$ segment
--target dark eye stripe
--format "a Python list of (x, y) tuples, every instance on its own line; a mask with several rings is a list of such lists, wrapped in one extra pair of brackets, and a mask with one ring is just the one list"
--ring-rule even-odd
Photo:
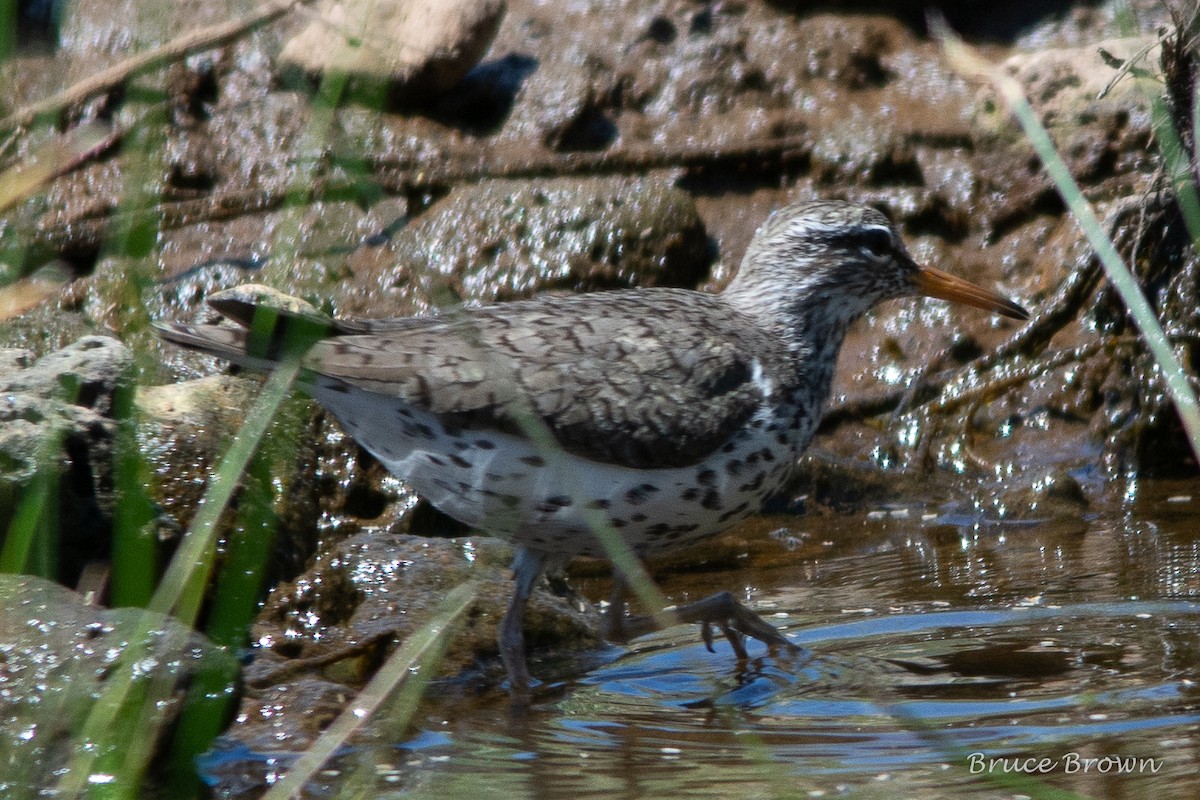
[(861, 227), (836, 231), (816, 238), (823, 244), (848, 248), (863, 248), (880, 257), (891, 254), (896, 248), (890, 231), (886, 229), (877, 227)]

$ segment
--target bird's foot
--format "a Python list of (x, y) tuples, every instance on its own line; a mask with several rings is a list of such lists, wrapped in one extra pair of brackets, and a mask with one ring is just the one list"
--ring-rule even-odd
[(714, 627), (720, 630), (729, 642), (737, 657), (742, 660), (749, 658), (743, 640), (748, 637), (765, 643), (772, 654), (781, 651), (788, 654), (800, 652), (800, 648), (789, 641), (772, 625), (736, 600), (731, 593), (725, 591), (696, 602), (678, 607), (670, 613), (681, 622), (700, 624), (702, 640), (709, 652), (715, 652), (713, 645), (713, 633)]
[[(773, 654), (780, 651), (789, 654), (801, 652), (801, 648), (788, 641), (776, 628), (739, 602), (726, 590), (699, 601), (674, 608), (664, 613), (673, 621), (679, 623), (700, 623), (701, 636), (708, 650), (713, 653), (714, 628), (719, 629), (728, 641), (739, 659), (749, 658), (744, 643), (746, 636), (765, 643)], [(620, 605), (612, 605), (607, 612), (607, 633), (611, 641), (624, 641), (662, 627), (657, 616), (648, 616), (623, 618)]]

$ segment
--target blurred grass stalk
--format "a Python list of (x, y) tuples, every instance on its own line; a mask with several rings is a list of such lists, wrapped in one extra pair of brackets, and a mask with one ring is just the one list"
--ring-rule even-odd
[[(311, 331), (299, 331), (282, 343), (284, 352), (214, 474), (186, 535), (146, 606), (149, 610), (171, 615), (193, 628), (209, 600), (207, 633), (217, 645), (240, 648), (258, 602), (259, 583), (270, 549), (262, 542), (230, 542), (214, 596), (212, 589), (221, 520), (301, 368), (302, 357), (314, 341)], [(154, 710), (177, 689), (170, 680), (156, 675), (147, 683), (136, 680), (134, 666), (145, 659), (173, 658), (188, 642), (164, 638), (152, 649), (145, 646), (156, 617), (151, 614), (135, 636), (78, 735), (74, 755), (56, 788), (56, 797), (139, 798), (162, 725)], [(361, 724), (395, 694), (383, 718), (392, 725), (405, 727), (450, 641), (447, 630), (476, 595), (474, 583), (453, 589), (430, 622), (414, 633), (390, 659), (357, 699), (297, 762), (274, 794), (289, 786), (298, 791)], [(208, 747), (227, 721), (225, 713), (237, 675), (203, 674), (194, 678), (170, 748), (163, 750), (167, 795), (182, 798), (196, 795), (199, 789), (193, 758)], [(315, 114), (306, 131), (307, 151), (320, 152), (335, 121), (334, 114), (347, 88), (345, 75), (326, 75), (313, 100)], [(237, 513), (264, 523), (250, 528), (270, 526), (270, 498), (260, 492), (243, 494)], [(285, 208), (302, 209), (310, 206), (315, 175), (292, 186)], [(299, 242), (301, 224), (293, 215), (276, 232), (276, 242)], [(147, 245), (128, 234), (116, 249), (149, 256)], [(138, 454), (130, 453), (127, 475), (138, 474)], [(254, 328), (271, 323), (255, 315)], [(260, 471), (270, 465), (255, 461)]]
[[(435, 610), (431, 619), (409, 636), (322, 734), (288, 769), (287, 774), (264, 795), (262, 800), (289, 800), (297, 795), (332, 756), (347, 744), (351, 735), (370, 718), (404, 732), (428, 684), (448, 646), (457, 620), (470, 607), (478, 591), (478, 585), (471, 580), (450, 590)], [(373, 764), (363, 765), (364, 773), (373, 777), (376, 773)], [(390, 705), (385, 709), (385, 703), (394, 696)]]
[[(160, 751), (166, 762), (170, 796), (191, 797), (198, 789), (192, 757), (209, 746), (211, 739), (223, 726), (236, 675), (198, 675), (194, 680), (171, 747), (164, 751), (156, 742), (164, 733), (158, 708), (178, 690), (169, 670), (152, 670), (147, 678), (144, 665), (173, 660), (188, 644), (185, 636), (154, 636), (160, 616), (146, 614), (74, 738), (75, 749), (53, 792), (60, 797), (140, 798), (151, 756)], [(284, 353), (212, 477), (187, 532), (151, 597), (149, 587), (114, 586), (114, 598), (146, 606), (150, 611), (170, 615), (193, 629), (207, 601), (217, 563), (217, 544), (223, 516), (299, 372), (302, 357), (312, 340), (297, 339), (284, 342)], [(258, 602), (258, 582), (269, 550), (261, 543), (232, 543), (218, 585), (223, 594), (213, 600), (207, 632), (217, 644), (237, 649), (243, 645), (246, 624)], [(27, 166), (0, 173), (0, 204), (14, 205), (32, 194), (82, 152), (94, 149), (98, 134), (87, 126), (88, 135), (71, 137), (72, 148), (64, 160), (61, 146)], [(4, 549), (3, 562), (15, 572), (26, 572), (36, 539), (52, 521), (51, 487), (42, 481), (28, 492)], [(135, 230), (119, 231), (105, 248), (132, 258), (148, 258), (158, 237), (153, 224)], [(320, 111), (309, 134), (315, 140), (325, 139), (344, 80), (325, 82), (316, 102)], [(122, 481), (135, 480), (146, 472), (133, 435), (123, 435), (118, 456)], [(134, 168), (151, 169), (162, 144), (151, 133)], [(113, 526), (143, 521), (140, 514), (122, 513), (131, 493), (123, 491)], [(310, 186), (304, 182), (293, 190), (289, 205), (301, 209), (310, 203)], [(128, 306), (139, 309), (142, 280), (130, 274)], [(114, 547), (114, 559), (147, 558), (147, 553)], [(154, 208), (154, 198), (136, 194), (126, 203)], [(124, 397), (122, 422), (132, 424), (132, 397)], [(241, 508), (239, 515), (270, 516), (270, 508)], [(123, 563), (114, 563), (114, 574), (140, 572)], [(248, 503), (269, 504), (269, 497), (242, 498)], [(236, 592), (228, 591), (231, 577), (242, 581)], [(139, 531), (117, 531), (115, 538), (139, 535)], [(254, 551), (234, 559), (240, 548)], [(224, 607), (236, 601), (240, 608)]]
[[(931, 34), (941, 41), (949, 63), (962, 74), (980, 78), (990, 83), (1010, 109), (1094, 250), (1110, 281), (1124, 302), (1158, 366), (1198, 462), (1200, 458), (1200, 407), (1187, 372), (1171, 347), (1168, 339), (1150, 304), (1072, 175), (1017, 81), (981, 56), (952, 32), (943, 19), (930, 19)], [(1156, 114), (1156, 132), (1168, 169), (1178, 165), (1179, 159), (1186, 157), (1166, 111)], [(1196, 191), (1189, 178), (1183, 191), (1174, 180), (1184, 212), (1200, 209), (1194, 201)], [(1191, 233), (1200, 230), (1200, 221), (1189, 217), (1188, 226)], [(1155, 107), (1162, 109), (1161, 99)]]
[[(148, 691), (138, 690), (135, 665), (147, 659), (168, 660), (186, 642), (165, 640), (157, 652), (146, 652), (142, 644), (152, 640), (154, 616), (148, 615), (140, 630), (129, 639), (131, 643), (89, 714), (77, 738), (75, 752), (55, 790), (55, 797), (75, 797), (88, 788), (107, 797), (139, 797), (147, 755), (152, 752), (159, 730), (153, 721), (132, 727), (129, 720), (146, 717), (150, 709), (174, 690), (174, 686), (154, 685)], [(219, 517), (229, 503), (241, 477), (299, 371), (302, 349), (297, 347), (288, 352), (268, 380), (207, 489), (195, 518), (148, 606), (152, 610), (174, 615), (186, 624), (193, 625), (214, 564)], [(111, 782), (97, 792), (96, 762), (114, 766)], [(134, 763), (119, 763), (123, 758)]]

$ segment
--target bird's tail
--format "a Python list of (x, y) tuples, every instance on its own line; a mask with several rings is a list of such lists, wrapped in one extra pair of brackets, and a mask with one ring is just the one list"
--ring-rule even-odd
[(264, 286), (249, 284), (212, 294), (207, 303), (238, 326), (204, 324), (154, 323), (154, 328), (163, 339), (184, 347), (209, 353), (247, 368), (263, 371), (271, 369), (289, 348), (307, 348), (317, 341), (342, 332), (336, 321), (303, 301)]

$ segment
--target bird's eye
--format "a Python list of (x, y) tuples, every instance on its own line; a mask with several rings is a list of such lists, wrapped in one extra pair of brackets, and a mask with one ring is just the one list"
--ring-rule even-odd
[(894, 249), (892, 237), (890, 232), (881, 228), (868, 228), (861, 231), (858, 237), (860, 246), (873, 258), (882, 260), (890, 257)]

